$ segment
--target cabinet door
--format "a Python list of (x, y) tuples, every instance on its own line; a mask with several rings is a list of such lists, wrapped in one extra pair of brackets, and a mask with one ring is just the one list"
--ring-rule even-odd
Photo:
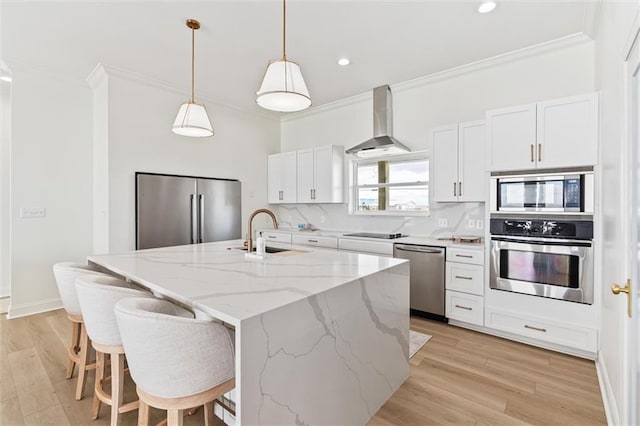
[(484, 121), (475, 121), (477, 122), (462, 123), (459, 125), (458, 148), (458, 200), (466, 202), (484, 202), (486, 198), (485, 188), (487, 177), (485, 173), (486, 168), (485, 157), (486, 146), (485, 143), (486, 133)]
[(297, 203), (313, 203), (314, 177), (314, 148), (297, 151)]
[(443, 202), (457, 201), (458, 175), (458, 125), (451, 125), (438, 128), (432, 130), (432, 150), (431, 167), (433, 170), (433, 180), (431, 184), (432, 196), (432, 201)]
[(297, 153), (293, 151), (291, 152), (286, 152), (282, 154), (282, 181), (281, 185), (282, 195), (282, 203), (295, 203), (297, 200)]
[(537, 112), (537, 143), (536, 152), (538, 168), (566, 167), (595, 165), (597, 161), (598, 117), (598, 94), (590, 94), (538, 103)]
[(536, 167), (535, 157), (536, 133), (536, 103), (490, 111), (486, 114), (488, 153), (488, 167), (490, 171), (515, 170), (532, 169)]
[(268, 203), (273, 204), (283, 203), (282, 184), (282, 154), (274, 154), (268, 156)]
[(314, 179), (314, 187), (313, 202), (320, 203), (328, 203), (332, 202), (333, 184), (333, 146), (314, 148), (314, 170), (315, 174)]

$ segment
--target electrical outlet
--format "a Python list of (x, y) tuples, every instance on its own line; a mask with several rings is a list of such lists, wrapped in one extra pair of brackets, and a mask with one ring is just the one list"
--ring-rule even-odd
[(476, 222), (476, 227), (481, 230), (482, 229), (484, 228), (484, 221), (480, 219), (479, 218)]
[(44, 208), (20, 208), (20, 217), (23, 218), (41, 218), (46, 216), (46, 209)]
[(446, 218), (439, 218), (438, 221), (438, 226), (441, 227), (447, 227), (448, 225), (448, 219)]
[(476, 224), (475, 220), (471, 219), (469, 219), (468, 222), (468, 228), (472, 229), (475, 228), (475, 222)]

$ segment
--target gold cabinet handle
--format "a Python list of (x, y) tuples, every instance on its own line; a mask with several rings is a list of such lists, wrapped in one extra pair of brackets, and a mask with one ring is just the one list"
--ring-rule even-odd
[(544, 332), (545, 332), (546, 334), (547, 330), (543, 328), (540, 328), (528, 325), (524, 325), (525, 328), (537, 331)]
[(542, 144), (540, 143), (538, 143), (538, 162), (541, 162), (542, 160)]
[(474, 310), (470, 307), (468, 307), (456, 304), (455, 307), (458, 308), (470, 311)]
[(455, 278), (457, 279), (472, 280), (472, 277), (462, 276), (456, 275)]
[(534, 146), (532, 143), (530, 146), (530, 160), (533, 164), (534, 160)]
[(632, 304), (631, 289), (632, 285), (630, 279), (627, 279), (625, 286), (621, 288), (619, 284), (615, 283), (611, 286), (611, 290), (614, 295), (618, 295), (622, 293), (626, 294), (627, 298), (627, 314), (630, 319), (632, 316)]

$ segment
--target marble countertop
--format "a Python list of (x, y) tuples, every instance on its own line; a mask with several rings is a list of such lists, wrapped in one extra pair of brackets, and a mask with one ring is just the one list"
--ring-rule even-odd
[(454, 247), (474, 249), (480, 250), (484, 248), (484, 242), (476, 243), (462, 243), (453, 241), (449, 239), (439, 239), (434, 237), (422, 236), (411, 236), (392, 239), (379, 239), (363, 237), (345, 236), (344, 233), (352, 233), (349, 231), (325, 231), (327, 230), (301, 231), (294, 229), (283, 228), (281, 229), (260, 229), (260, 231), (267, 232), (277, 232), (291, 234), (296, 234), (312, 236), (320, 236), (351, 239), (377, 242), (393, 244), (394, 243), (413, 244), (434, 246), (441, 247)]
[(370, 255), (329, 250), (319, 250), (306, 246), (291, 246), (294, 251), (268, 255), (263, 259), (246, 258), (244, 251), (237, 249), (242, 246), (242, 240), (228, 241), (143, 250), (117, 254), (88, 256), (89, 261), (113, 271), (177, 301), (233, 325), (237, 325), (244, 320), (387, 269), (407, 261)]

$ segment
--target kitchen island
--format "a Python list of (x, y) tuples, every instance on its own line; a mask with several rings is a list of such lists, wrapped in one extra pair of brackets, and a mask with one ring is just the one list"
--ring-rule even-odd
[(404, 260), (304, 247), (267, 256), (262, 259), (247, 258), (241, 249), (241, 240), (135, 251), (130, 253), (89, 256), (88, 261), (146, 287), (156, 294), (184, 305), (201, 316), (211, 316), (235, 328), (236, 384), (236, 424), (365, 424), (409, 376), (409, 266)]

